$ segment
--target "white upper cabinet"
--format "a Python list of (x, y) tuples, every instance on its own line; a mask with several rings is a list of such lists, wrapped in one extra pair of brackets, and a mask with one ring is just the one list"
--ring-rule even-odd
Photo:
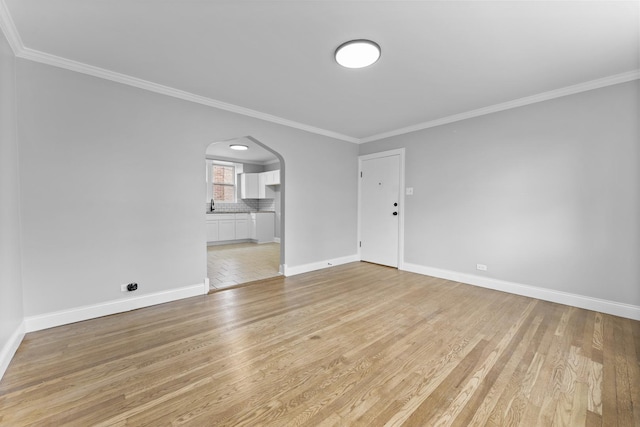
[(240, 193), (242, 199), (274, 199), (274, 189), (269, 186), (280, 185), (280, 170), (275, 170), (259, 173), (245, 173), (240, 175), (240, 182), (241, 189)]
[(265, 199), (266, 197), (266, 173), (259, 173), (258, 176), (258, 191), (259, 195), (258, 198), (261, 199)]
[(280, 183), (280, 170), (272, 170), (274, 171), (270, 171), (264, 172), (265, 176), (265, 185), (279, 185)]
[(255, 173), (244, 173), (240, 175), (241, 181), (241, 186), (240, 191), (242, 199), (256, 199), (260, 198), (259, 189), (259, 174)]

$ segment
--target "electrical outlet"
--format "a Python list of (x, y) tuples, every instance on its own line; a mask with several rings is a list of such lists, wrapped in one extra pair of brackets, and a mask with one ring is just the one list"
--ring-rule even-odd
[(130, 283), (121, 285), (121, 292), (130, 292), (134, 291), (138, 289), (138, 284), (134, 282)]
[(410, 195), (409, 196), (414, 194), (414, 190), (413, 187), (407, 187), (406, 190), (406, 195)]
[(483, 264), (477, 264), (476, 266), (477, 270), (483, 271), (487, 271), (487, 266)]

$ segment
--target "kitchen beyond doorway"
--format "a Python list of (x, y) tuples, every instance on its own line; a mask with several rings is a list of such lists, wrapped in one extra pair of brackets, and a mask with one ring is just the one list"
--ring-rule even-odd
[(223, 289), (254, 281), (278, 276), (280, 260), (280, 243), (272, 243), (256, 244), (251, 242), (207, 247), (207, 276), (210, 281), (210, 290)]

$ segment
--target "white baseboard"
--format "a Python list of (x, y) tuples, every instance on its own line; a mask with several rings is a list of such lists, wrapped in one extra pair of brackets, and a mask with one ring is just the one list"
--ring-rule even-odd
[(281, 239), (278, 237), (274, 237), (274, 242), (277, 243), (281, 243)]
[(23, 320), (20, 324), (9, 338), (9, 339), (3, 346), (0, 350), (0, 380), (1, 380), (9, 365), (14, 355), (22, 341), (24, 337), (25, 333), (25, 323)]
[(110, 301), (102, 303), (74, 308), (66, 310), (26, 317), (25, 320), (25, 328), (26, 332), (31, 332), (71, 323), (123, 312), (191, 297), (201, 295), (206, 295), (209, 291), (208, 287), (203, 283), (175, 289)]
[(304, 273), (348, 263), (355, 262), (361, 260), (357, 253), (349, 256), (311, 263), (297, 266), (290, 267), (285, 264), (283, 266), (283, 274), (286, 276), (291, 276)]
[(257, 241), (253, 239), (239, 239), (237, 240), (227, 240), (223, 241), (207, 242), (207, 246), (220, 246), (232, 244), (247, 243), (257, 243)]
[(636, 320), (640, 320), (640, 306), (633, 305), (554, 290), (527, 285), (469, 274), (408, 263), (404, 263), (403, 270), (416, 273), (482, 287), (534, 298), (600, 312)]

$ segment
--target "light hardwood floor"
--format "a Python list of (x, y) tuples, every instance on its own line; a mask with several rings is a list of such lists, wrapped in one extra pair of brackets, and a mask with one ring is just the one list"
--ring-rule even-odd
[(538, 426), (640, 426), (640, 322), (363, 263), (355, 263), (292, 277), (271, 279), (252, 285), (28, 334), (25, 338), (0, 385), (0, 426), (44, 425), (115, 426), (122, 425), (267, 426), (442, 426), (505, 425)]
[(207, 276), (210, 280), (210, 286), (211, 290), (223, 289), (258, 280), (278, 276), (280, 261), (280, 243), (265, 243), (261, 244), (247, 243), (210, 246), (207, 249)]

